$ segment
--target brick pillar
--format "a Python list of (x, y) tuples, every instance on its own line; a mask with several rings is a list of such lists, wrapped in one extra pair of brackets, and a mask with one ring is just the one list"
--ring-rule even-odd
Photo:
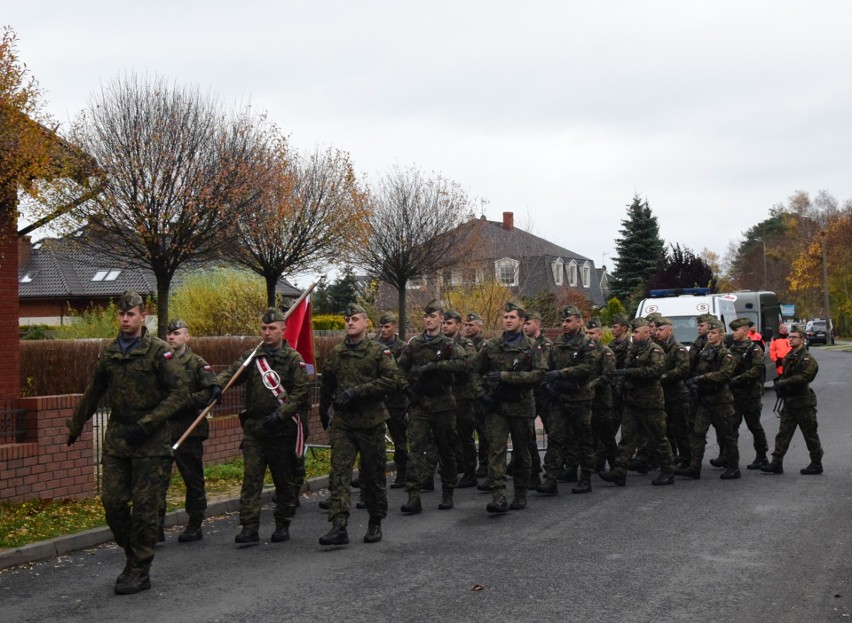
[(0, 196), (0, 352), (3, 358), (3, 364), (0, 368), (0, 401), (20, 398), (20, 363), (19, 340), (18, 249), (16, 214), (16, 204), (14, 195), (10, 198), (7, 193), (6, 197)]

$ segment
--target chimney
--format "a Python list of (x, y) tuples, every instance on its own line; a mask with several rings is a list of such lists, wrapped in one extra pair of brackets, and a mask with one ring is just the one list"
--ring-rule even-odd
[(510, 212), (503, 212), (503, 228), (508, 231), (512, 231), (514, 229), (513, 218), (513, 212), (509, 211)]
[(23, 267), (30, 259), (32, 251), (31, 236), (22, 236), (18, 238), (18, 268)]

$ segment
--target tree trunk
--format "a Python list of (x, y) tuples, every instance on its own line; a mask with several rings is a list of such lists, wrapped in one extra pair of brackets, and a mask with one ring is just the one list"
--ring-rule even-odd
[(407, 328), (406, 311), (407, 279), (398, 287), (398, 309), (399, 333), (402, 340), (406, 341)]
[(267, 303), (268, 307), (275, 307), (276, 303), (276, 294), (275, 290), (278, 279), (278, 277), (272, 277), (268, 275), (264, 276), (266, 287), (267, 299)]
[(167, 336), (167, 329), (169, 321), (169, 297), (171, 280), (171, 276), (156, 275), (157, 281), (157, 319), (158, 323), (157, 332), (158, 337), (165, 340)]

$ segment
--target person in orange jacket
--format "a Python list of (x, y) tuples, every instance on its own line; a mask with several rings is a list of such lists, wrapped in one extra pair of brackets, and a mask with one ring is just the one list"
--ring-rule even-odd
[(773, 337), (770, 344), (770, 357), (776, 365), (778, 374), (781, 375), (783, 371), (783, 359), (791, 349), (788, 333), (788, 329), (786, 325), (782, 323), (779, 327), (779, 334)]

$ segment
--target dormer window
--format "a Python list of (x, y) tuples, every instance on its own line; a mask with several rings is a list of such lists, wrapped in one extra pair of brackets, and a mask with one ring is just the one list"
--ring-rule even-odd
[(578, 282), (578, 268), (577, 264), (575, 260), (571, 260), (568, 265), (568, 285), (572, 287), (576, 287)]
[(582, 268), (582, 283), (584, 288), (591, 288), (591, 266), (587, 261)]
[(19, 279), (19, 283), (23, 284), (30, 283), (32, 282), (38, 271), (31, 271), (33, 272), (29, 272), (24, 275)]
[(108, 270), (98, 270), (94, 275), (90, 281), (96, 282), (105, 281), (115, 281), (121, 273), (121, 269), (112, 269)]
[(564, 281), (564, 262), (561, 258), (557, 258), (555, 261), (551, 262), (551, 267), (553, 275), (555, 285), (559, 286), (563, 285)]
[(519, 261), (511, 258), (506, 257), (495, 262), (495, 278), (501, 283), (508, 286), (517, 286), (519, 282)]

